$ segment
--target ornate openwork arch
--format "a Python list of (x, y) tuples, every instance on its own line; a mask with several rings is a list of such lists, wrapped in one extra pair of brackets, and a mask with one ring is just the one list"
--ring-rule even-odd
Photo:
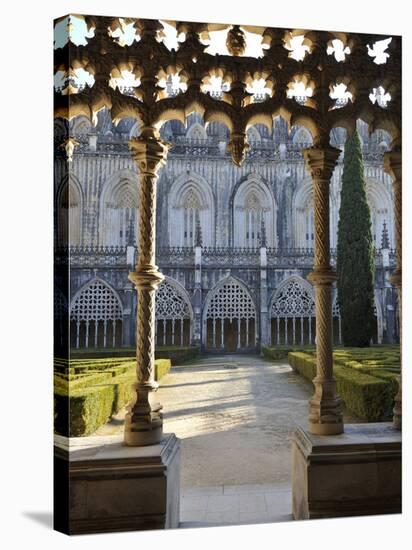
[(294, 275), (284, 280), (274, 292), (269, 308), (271, 321), (271, 336), (272, 344), (296, 344), (313, 343), (315, 332), (315, 305), (313, 288), (309, 283), (299, 276)]
[(218, 283), (209, 293), (206, 299), (203, 312), (203, 338), (205, 347), (231, 350), (254, 347), (256, 343), (257, 331), (257, 317), (255, 304), (245, 284), (232, 276), (229, 276)]
[(137, 221), (139, 194), (137, 184), (137, 178), (135, 173), (130, 170), (122, 170), (112, 175), (105, 183), (100, 199), (99, 234), (99, 241), (100, 245), (109, 246), (124, 246), (138, 242), (138, 226)]
[(258, 248), (261, 243), (262, 224), (264, 224), (266, 235), (266, 245), (274, 248), (277, 244), (277, 233), (276, 229), (277, 209), (276, 203), (272, 192), (268, 186), (258, 174), (249, 174), (246, 179), (235, 188), (232, 200), (233, 206), (232, 241), (234, 247)]
[(89, 347), (92, 338), (94, 342), (94, 347), (106, 347), (110, 345), (114, 347), (119, 344), (119, 338), (121, 344), (121, 323), (123, 319), (123, 310), (121, 300), (115, 291), (106, 282), (99, 278), (95, 278), (80, 289), (73, 297), (70, 308), (70, 320), (75, 326), (74, 334), (75, 338), (75, 347)]
[(277, 290), (274, 293), (271, 303), (271, 317), (279, 317), (309, 317), (315, 315), (315, 309), (314, 294), (312, 286), (305, 280), (298, 276), (292, 276), (281, 283)]
[(169, 237), (171, 246), (194, 246), (195, 242), (196, 224), (199, 223), (201, 227), (203, 246), (212, 246), (214, 242), (215, 214), (215, 203), (212, 190), (208, 182), (199, 175), (193, 172), (189, 172), (180, 175), (174, 182), (171, 187), (169, 197)]
[(186, 345), (191, 343), (191, 327), (193, 319), (193, 310), (189, 298), (185, 289), (176, 281), (167, 276), (164, 281), (160, 284), (156, 293), (156, 340), (158, 345)]

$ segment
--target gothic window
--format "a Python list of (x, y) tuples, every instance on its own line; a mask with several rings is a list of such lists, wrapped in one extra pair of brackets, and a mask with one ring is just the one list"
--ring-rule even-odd
[(262, 226), (262, 222), (264, 218), (264, 211), (263, 207), (260, 203), (259, 199), (252, 190), (247, 196), (245, 202), (245, 243), (247, 248), (257, 248), (260, 244), (260, 239)]
[(212, 191), (208, 183), (200, 176), (194, 173), (189, 172), (180, 176), (173, 184), (170, 191), (168, 221), (169, 225), (169, 232), (170, 246), (181, 247), (191, 247), (195, 246), (196, 238), (196, 226), (199, 225), (201, 230), (203, 246), (212, 246), (215, 225), (214, 214), (214, 199)]
[(72, 343), (76, 348), (83, 347), (107, 347), (109, 346), (114, 347), (121, 344), (121, 324), (123, 316), (122, 307), (120, 301), (111, 288), (105, 283), (99, 279), (94, 279), (76, 296), (71, 307), (70, 314), (70, 319), (72, 327)]
[(198, 194), (193, 189), (189, 189), (182, 201), (183, 215), (183, 246), (194, 246), (196, 233), (196, 225), (200, 220), (201, 203)]
[[(314, 216), (313, 193), (312, 183), (308, 181), (302, 184), (298, 189), (293, 200), (294, 232), (295, 232), (294, 245), (297, 248), (314, 249), (315, 235)], [(335, 246), (335, 240), (337, 228), (336, 219), (336, 207), (331, 194), (330, 201), (330, 227), (331, 247)]]
[(306, 128), (297, 126), (293, 138), (293, 143), (296, 144), (308, 144), (312, 143), (312, 137), (310, 133)]
[(388, 231), (389, 244), (393, 243), (393, 213), (392, 200), (389, 192), (382, 183), (375, 181), (368, 181), (366, 188), (367, 199), (370, 209), (372, 238), (376, 248), (380, 250), (382, 242), (382, 234), (385, 223)]
[(257, 178), (250, 176), (239, 187), (234, 198), (234, 205), (233, 244), (235, 247), (258, 248), (261, 243), (262, 224), (264, 225), (267, 246), (272, 247), (276, 246), (276, 207), (274, 199), (268, 187), (261, 181)]
[(187, 138), (197, 141), (204, 140), (207, 138), (206, 130), (205, 129), (202, 125), (198, 123), (193, 123), (189, 128), (187, 132)]
[(82, 208), (81, 193), (79, 185), (73, 179), (64, 181), (59, 192), (57, 202), (57, 238), (59, 246), (77, 246), (81, 245), (82, 215)]
[(257, 128), (252, 126), (248, 129), (247, 134), (247, 138), (249, 143), (253, 145), (253, 144), (257, 144), (262, 141), (261, 140), (261, 136), (258, 129)]
[(100, 222), (100, 244), (108, 246), (123, 246), (132, 245), (138, 242), (137, 225), (138, 191), (135, 183), (128, 177), (120, 177), (120, 181), (116, 178), (117, 182), (112, 185), (110, 181), (102, 196), (102, 200)]
[(157, 345), (190, 345), (191, 334), (190, 333), (190, 327), (192, 316), (192, 311), (190, 303), (188, 299), (183, 293), (186, 291), (178, 289), (177, 284), (173, 284), (166, 279), (159, 287), (156, 293), (156, 341)]

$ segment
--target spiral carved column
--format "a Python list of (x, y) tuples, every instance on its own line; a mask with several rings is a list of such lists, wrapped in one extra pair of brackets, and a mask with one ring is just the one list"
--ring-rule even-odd
[(153, 399), (158, 386), (154, 379), (155, 325), (155, 290), (164, 278), (155, 264), (156, 190), (158, 171), (165, 163), (169, 145), (161, 140), (157, 131), (152, 127), (144, 127), (139, 137), (129, 141), (129, 145), (133, 153), (133, 157), (139, 168), (140, 197), (139, 220), (140, 233), (138, 261), (135, 272), (129, 273), (129, 278), (135, 285), (138, 295), (136, 338), (136, 381), (133, 386), (134, 396), (128, 407), (125, 421), (124, 444), (131, 446), (153, 445), (161, 441), (163, 434), (162, 406)]
[(313, 381), (315, 392), (309, 403), (309, 431), (314, 434), (321, 435), (333, 435), (342, 433), (344, 429), (340, 398), (336, 394), (336, 382), (333, 376), (333, 328), (332, 305), (332, 286), (337, 277), (330, 264), (329, 190), (330, 182), (340, 151), (330, 146), (310, 147), (303, 152), (307, 168), (311, 174), (314, 192), (315, 250), (315, 256), (314, 269), (307, 278), (315, 285), (316, 319), (316, 343), (317, 373)]
[[(384, 154), (384, 169), (391, 177), (393, 181), (394, 197), (395, 236), (396, 242), (396, 268), (390, 279), (392, 283), (396, 288), (398, 297), (399, 311), (400, 343), (402, 342), (402, 247), (402, 157), (400, 149), (388, 152)], [(395, 397), (395, 403), (393, 411), (393, 424), (396, 429), (401, 430), (402, 426), (402, 365), (401, 372), (398, 378), (398, 391)]]

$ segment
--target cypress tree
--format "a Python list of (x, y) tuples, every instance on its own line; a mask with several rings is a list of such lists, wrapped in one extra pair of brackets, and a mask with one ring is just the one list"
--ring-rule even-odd
[(369, 346), (374, 330), (374, 272), (375, 268), (374, 259), (374, 247), (372, 238), (370, 208), (367, 202), (363, 160), (359, 135), (356, 129), (352, 136), (348, 136), (345, 146), (338, 230), (337, 263), (338, 287), (338, 301), (340, 309), (342, 330), (342, 338), (344, 346), (351, 346), (364, 347)]

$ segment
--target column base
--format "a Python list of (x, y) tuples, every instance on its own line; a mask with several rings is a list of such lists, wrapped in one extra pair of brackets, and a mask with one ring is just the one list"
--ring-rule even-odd
[(344, 427), (343, 422), (337, 423), (317, 423), (309, 422), (309, 433), (316, 435), (338, 435), (344, 433)]
[(346, 424), (344, 434), (331, 437), (314, 435), (301, 428), (297, 429), (293, 437), (292, 452), (292, 479), (293, 515), (295, 520), (401, 513), (401, 480), (402, 468), (401, 433), (393, 428), (392, 423)]
[(81, 534), (138, 530), (177, 528), (179, 524), (180, 474), (180, 442), (174, 434), (167, 434), (159, 444), (145, 447), (129, 447), (122, 444), (123, 436), (115, 436), (72, 438), (55, 436), (54, 458), (55, 480), (54, 528), (66, 534)]
[(155, 427), (151, 426), (151, 428), (145, 430), (140, 428), (140, 427), (133, 429), (133, 424), (127, 424), (127, 419), (126, 419), (124, 435), (124, 444), (128, 446), (136, 447), (147, 446), (155, 445), (162, 441), (163, 435), (163, 425)]

